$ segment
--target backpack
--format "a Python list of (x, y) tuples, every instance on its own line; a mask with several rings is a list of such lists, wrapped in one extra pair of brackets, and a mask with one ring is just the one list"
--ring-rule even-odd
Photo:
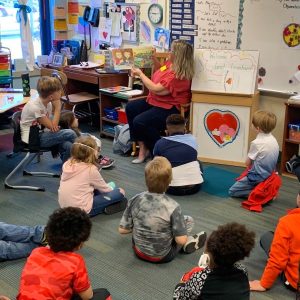
[(123, 125), (117, 125), (115, 128), (115, 134), (113, 142), (113, 153), (119, 154), (123, 155), (126, 154), (132, 150), (132, 143), (130, 137), (129, 125), (127, 124)]

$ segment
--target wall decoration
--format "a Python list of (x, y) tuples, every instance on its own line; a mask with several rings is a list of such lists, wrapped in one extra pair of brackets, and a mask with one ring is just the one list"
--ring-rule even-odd
[(300, 24), (292, 23), (291, 23), (284, 28), (283, 33), (283, 39), (285, 44), (289, 47), (295, 47), (300, 45)]
[(140, 30), (141, 34), (141, 40), (148, 43), (151, 41), (151, 29), (149, 25), (146, 21), (141, 21), (140, 28), (141, 26)]
[(204, 121), (204, 126), (206, 131), (209, 136), (219, 147), (223, 147), (233, 142), (238, 134), (240, 126), (240, 121), (236, 114), (231, 111), (227, 110), (228, 111), (224, 111), (217, 109), (212, 109), (205, 114)]
[(169, 49), (170, 41), (170, 30), (162, 28), (156, 28), (154, 34), (154, 43), (153, 41), (154, 46), (158, 47), (159, 48), (168, 50)]
[(160, 4), (156, 3), (154, 3), (150, 5), (148, 9), (148, 17), (149, 19), (152, 24), (156, 25), (162, 22), (163, 18), (163, 8)]
[(109, 43), (110, 41), (112, 25), (112, 19), (109, 19), (105, 17), (100, 17), (99, 28), (99, 39), (102, 41)]

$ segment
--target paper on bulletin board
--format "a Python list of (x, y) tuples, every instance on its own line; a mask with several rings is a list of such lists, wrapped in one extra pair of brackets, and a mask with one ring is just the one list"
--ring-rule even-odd
[(198, 156), (206, 161), (216, 161), (216, 160), (244, 163), (247, 157), (249, 132), (250, 114), (250, 107), (227, 105), (204, 103), (193, 103), (193, 125), (192, 132), (196, 139), (199, 145)]
[(99, 24), (99, 38), (101, 41), (109, 43), (110, 41), (112, 26), (112, 19), (109, 19), (105, 17), (100, 17)]
[(133, 42), (137, 42), (138, 38), (137, 31), (138, 33), (137, 26), (137, 13), (138, 7), (139, 6), (135, 5), (126, 4), (121, 6), (121, 11), (122, 17), (121, 21), (122, 27), (122, 36), (124, 41)]
[(122, 35), (121, 35), (117, 37), (111, 36), (111, 40), (110, 43), (111, 47), (116, 48), (120, 48), (122, 44), (123, 38), (122, 40)]
[(121, 20), (122, 16), (120, 12), (116, 12), (112, 11), (113, 12), (109, 12), (109, 17), (110, 17), (112, 21), (111, 36), (120, 36), (121, 32)]
[(99, 45), (102, 43), (100, 39), (100, 34), (99, 27), (90, 27), (91, 31), (91, 50), (95, 52), (97, 52), (99, 49)]
[(78, 24), (78, 14), (74, 14), (70, 13), (68, 15), (68, 23), (74, 25)]
[(57, 31), (66, 31), (68, 30), (67, 23), (66, 19), (55, 19), (54, 22), (54, 30)]
[(74, 2), (70, 1), (69, 3), (68, 1), (68, 13), (77, 13), (78, 15), (79, 11), (79, 4), (78, 2)]
[(141, 21), (140, 26), (140, 30), (141, 42), (143, 42), (150, 43), (151, 41), (151, 28), (147, 21)]
[(54, 6), (53, 15), (54, 18), (65, 18), (66, 14), (66, 10), (64, 6)]
[(154, 43), (153, 41), (154, 46), (158, 47), (159, 48), (168, 50), (169, 49), (170, 37), (170, 30), (163, 28), (156, 28), (154, 34)]

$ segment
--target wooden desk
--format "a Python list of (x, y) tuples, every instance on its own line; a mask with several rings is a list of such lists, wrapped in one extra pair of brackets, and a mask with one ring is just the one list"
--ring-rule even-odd
[(119, 85), (126, 86), (128, 85), (128, 73), (113, 73), (101, 74), (97, 73), (94, 69), (85, 69), (73, 68), (68, 66), (63, 69), (63, 71), (66, 75), (68, 79), (68, 93), (74, 93), (82, 91), (86, 91), (93, 92), (97, 94), (99, 93), (99, 88), (115, 86)]
[(0, 113), (3, 113), (15, 107), (20, 106), (27, 103), (30, 99), (34, 99), (38, 97), (38, 94), (36, 90), (32, 89), (31, 90), (31, 96), (29, 97), (23, 97), (23, 94), (21, 93), (0, 93)]

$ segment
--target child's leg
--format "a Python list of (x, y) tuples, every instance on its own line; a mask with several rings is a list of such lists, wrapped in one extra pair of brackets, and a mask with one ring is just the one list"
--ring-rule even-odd
[(172, 195), (182, 196), (189, 195), (191, 195), (196, 193), (200, 190), (201, 184), (194, 184), (194, 185), (176, 186), (169, 186), (167, 191), (165, 192)]
[(111, 192), (107, 193), (100, 193), (96, 191), (95, 191), (92, 209), (89, 214), (91, 217), (104, 212), (104, 209), (109, 206), (113, 204), (124, 200), (125, 199), (124, 195), (120, 192), (119, 188), (114, 188)]
[(15, 242), (24, 243), (31, 241), (35, 243), (40, 244), (43, 238), (43, 234), (44, 232), (45, 226), (40, 225), (34, 226), (23, 226), (11, 224), (7, 224), (3, 222), (0, 222), (0, 240), (7, 241)]
[(265, 252), (269, 257), (269, 253), (274, 236), (274, 232), (270, 231), (268, 231), (263, 234), (260, 239), (260, 245), (261, 247)]
[(62, 161), (65, 162), (70, 156), (70, 152), (72, 144), (76, 138), (77, 137), (75, 132), (71, 129), (64, 129), (57, 132), (43, 132), (40, 136), (40, 146), (43, 147), (51, 147), (57, 145), (59, 145), (59, 150)]
[(250, 183), (247, 177), (244, 177), (240, 180), (235, 182), (230, 188), (228, 194), (229, 192), (229, 196), (234, 197), (243, 197), (247, 198), (251, 192), (254, 188), (256, 184), (254, 184)]
[[(112, 300), (112, 299), (111, 295), (107, 289), (103, 288), (98, 288), (100, 289), (94, 289), (93, 292), (93, 298), (92, 296), (91, 300), (95, 299), (96, 300)], [(83, 299), (77, 294), (74, 294), (71, 299), (72, 300), (79, 300)]]

